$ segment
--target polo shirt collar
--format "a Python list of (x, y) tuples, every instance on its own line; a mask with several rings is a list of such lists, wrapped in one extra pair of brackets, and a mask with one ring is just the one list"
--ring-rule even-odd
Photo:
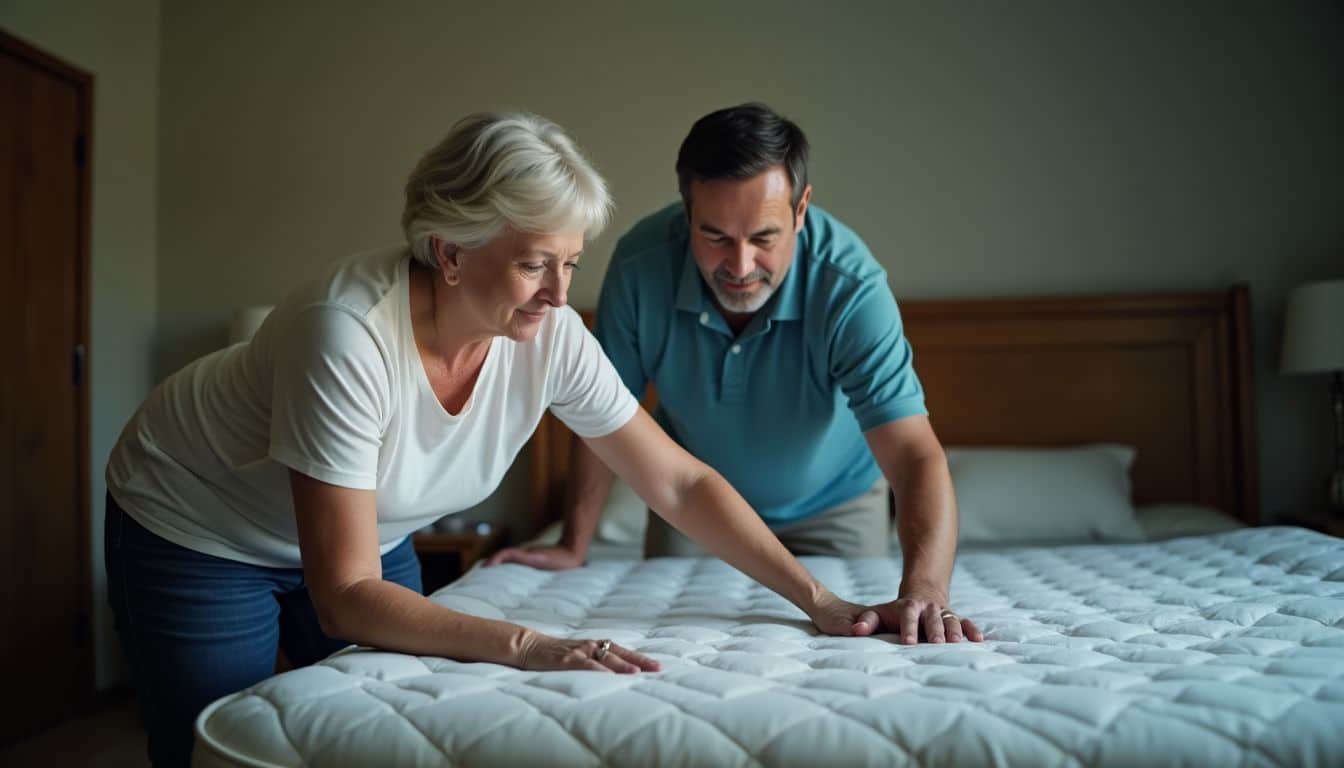
[[(768, 320), (796, 320), (801, 318), (803, 281), (798, 275), (805, 267), (810, 250), (805, 228), (797, 237), (795, 257), (782, 283), (776, 290), (775, 294), (760, 311)], [(698, 313), (709, 310), (714, 306), (707, 296), (707, 289), (693, 257), (687, 237), (683, 252), (683, 264), (675, 304), (677, 310)]]
[(795, 256), (782, 282), (776, 290), (774, 295), (763, 309), (771, 320), (783, 321), (800, 319), (802, 315), (803, 298), (802, 293), (804, 280), (799, 275), (805, 269), (809, 251), (804, 238), (800, 234), (797, 239)]
[(690, 249), (688, 241), (683, 250), (683, 265), (676, 300), (676, 308), (680, 310), (697, 313), (707, 310), (711, 306), (706, 297), (701, 276)]

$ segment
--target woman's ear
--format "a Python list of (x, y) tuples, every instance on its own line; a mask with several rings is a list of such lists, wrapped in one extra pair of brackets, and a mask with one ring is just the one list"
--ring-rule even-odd
[(435, 260), (438, 265), (444, 282), (451, 286), (456, 286), (460, 281), (461, 248), (455, 244), (449, 243), (436, 236), (431, 236), (431, 245)]

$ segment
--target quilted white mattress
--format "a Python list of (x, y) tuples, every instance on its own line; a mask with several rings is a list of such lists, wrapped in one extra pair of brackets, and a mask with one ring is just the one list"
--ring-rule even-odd
[[(630, 676), (584, 672), (534, 673), (498, 666), (351, 649), (312, 667), (285, 673), (213, 704), (198, 718), (197, 765), (630, 765), (1177, 765), (1344, 766), (1344, 542), (1298, 528), (1263, 528), (1159, 543), (970, 553), (960, 557), (953, 585), (956, 608), (979, 621), (988, 639), (982, 644), (899, 646), (884, 638), (819, 637), (797, 609), (716, 560), (607, 561), (573, 572), (547, 573), (516, 566), (479, 569), (434, 596), (439, 603), (478, 615), (506, 618), (561, 636), (608, 637), (663, 661), (663, 672)], [(900, 561), (808, 558), (806, 565), (843, 597), (868, 602), (889, 598), (899, 579)]]

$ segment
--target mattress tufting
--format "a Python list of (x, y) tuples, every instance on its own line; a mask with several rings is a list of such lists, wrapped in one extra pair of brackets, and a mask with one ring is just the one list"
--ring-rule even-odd
[[(560, 636), (611, 639), (661, 660), (663, 672), (630, 676), (584, 672), (543, 673), (351, 648), (314, 666), (289, 672), (213, 703), (198, 719), (196, 765), (365, 765), (677, 765), (1165, 765), (1344, 766), (1344, 541), (1296, 528), (1259, 528), (1151, 544), (1020, 549), (962, 554), (951, 587), (956, 609), (977, 620), (987, 636), (984, 643), (899, 646), (886, 637), (820, 637), (797, 608), (717, 560), (600, 561), (582, 569), (555, 573), (511, 565), (476, 570), (432, 597), (443, 605), (477, 615), (508, 619)], [(862, 603), (890, 599), (900, 577), (900, 559), (803, 558), (808, 568), (840, 595)]]

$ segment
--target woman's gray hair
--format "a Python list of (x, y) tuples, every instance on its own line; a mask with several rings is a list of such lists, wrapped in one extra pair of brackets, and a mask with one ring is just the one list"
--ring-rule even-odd
[(611, 218), (612, 202), (605, 182), (558, 125), (529, 113), (477, 113), (458, 120), (446, 137), (420, 160), (407, 181), (401, 223), (414, 258), (431, 267), (437, 267), (431, 244), (431, 235), (469, 250), (488, 244), (508, 224), (522, 231), (548, 234), (582, 227), (586, 238), (595, 237)]

